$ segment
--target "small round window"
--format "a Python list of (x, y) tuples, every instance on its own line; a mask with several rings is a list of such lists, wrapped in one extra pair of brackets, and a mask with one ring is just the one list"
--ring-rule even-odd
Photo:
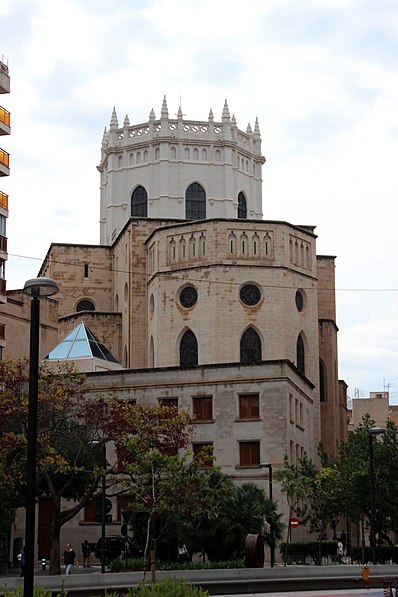
[(245, 284), (240, 290), (240, 299), (244, 304), (249, 306), (253, 306), (259, 303), (261, 299), (261, 291), (256, 285), (252, 284)]
[(302, 312), (304, 309), (305, 303), (304, 296), (301, 290), (297, 290), (296, 292), (295, 299), (296, 306), (299, 312)]
[(194, 306), (196, 304), (198, 297), (197, 290), (192, 286), (187, 286), (181, 291), (179, 299), (182, 306), (186, 308), (190, 308)]

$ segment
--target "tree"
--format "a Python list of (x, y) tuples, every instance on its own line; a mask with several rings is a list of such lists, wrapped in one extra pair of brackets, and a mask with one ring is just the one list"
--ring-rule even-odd
[[(51, 531), (50, 574), (60, 574), (60, 531), (63, 525), (74, 517), (93, 497), (104, 472), (102, 459), (95, 445), (118, 438), (124, 427), (129, 406), (118, 402), (115, 397), (88, 396), (84, 375), (67, 364), (55, 371), (42, 364), (39, 371), (38, 412), (38, 438), (37, 481), (38, 495), (50, 496), (52, 500), (53, 516)], [(1, 470), (0, 489), (13, 491), (15, 500), (24, 494), (26, 467), (26, 443), (29, 369), (27, 360), (0, 361), (0, 377), (2, 381), (0, 388), (0, 461)], [(64, 500), (71, 500), (71, 506), (64, 509)]]
[(146, 513), (146, 533), (145, 554), (150, 554), (154, 580), (154, 566), (156, 554), (155, 546), (156, 542), (155, 524), (163, 513), (176, 513), (192, 515), (206, 514), (211, 517), (217, 513), (218, 494), (209, 483), (209, 473), (204, 466), (212, 456), (205, 450), (195, 460), (188, 448), (194, 432), (191, 418), (186, 412), (165, 406), (145, 407), (138, 405), (133, 406), (127, 421), (128, 426), (119, 449), (123, 447), (125, 452), (123, 484), (129, 496), (130, 506), (134, 511)]

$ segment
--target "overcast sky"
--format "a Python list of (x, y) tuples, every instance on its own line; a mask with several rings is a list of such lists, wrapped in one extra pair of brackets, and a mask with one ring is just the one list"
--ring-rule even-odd
[(115, 106), (121, 124), (127, 112), (132, 124), (147, 121), (152, 107), (159, 118), (163, 95), (167, 96), (170, 118), (177, 112), (181, 96), (182, 110), (187, 119), (206, 120), (211, 107), (216, 120), (220, 120), (225, 97), (242, 130), (258, 116), (266, 165), (263, 169), (263, 218), (317, 226), (317, 254), (336, 255), (337, 321), (339, 328), (339, 376), (349, 384), (349, 395), (367, 396), (370, 391), (390, 390), (392, 402), (398, 403), (398, 269), (397, 264), (398, 130), (398, 0), (117, 0), (0, 0), (0, 58), (10, 66), (11, 95), (0, 97), (1, 104), (11, 112), (12, 137), (1, 139), (1, 147), (11, 154), (11, 177), (1, 180), (1, 190), (9, 195), (7, 288), (21, 288), (27, 278), (35, 276), (51, 242), (99, 243), (99, 175), (97, 171), (102, 134)]

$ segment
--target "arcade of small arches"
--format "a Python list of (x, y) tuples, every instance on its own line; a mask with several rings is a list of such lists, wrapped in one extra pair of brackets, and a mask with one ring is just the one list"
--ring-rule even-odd
[[(185, 218), (188, 220), (197, 220), (206, 219), (206, 193), (202, 185), (197, 182), (193, 182), (187, 187), (185, 194)], [(139, 185), (134, 190), (131, 197), (131, 216), (140, 217), (148, 217), (148, 195), (146, 190), (143, 186)], [(238, 195), (238, 205), (237, 210), (238, 219), (247, 219), (247, 200), (242, 190)]]

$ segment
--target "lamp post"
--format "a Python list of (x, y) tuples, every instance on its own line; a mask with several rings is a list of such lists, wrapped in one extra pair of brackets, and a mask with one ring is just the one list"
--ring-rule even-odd
[(102, 443), (104, 472), (102, 476), (102, 486), (101, 509), (101, 541), (102, 545), (101, 556), (101, 574), (105, 573), (105, 554), (106, 532), (106, 445), (104, 441)]
[(374, 467), (373, 444), (373, 436), (375, 435), (384, 434), (385, 430), (383, 428), (373, 427), (368, 430), (368, 446), (369, 468), (370, 497), (370, 532), (371, 554), (373, 565), (376, 565), (377, 561), (376, 552), (376, 537), (375, 524), (376, 520), (375, 503), (375, 488)]
[(40, 316), (40, 298), (55, 295), (58, 291), (58, 286), (54, 280), (42, 277), (28, 280), (24, 286), (23, 292), (27, 295), (32, 297), (31, 304), (30, 337), (29, 387), (27, 445), (27, 480), (26, 503), (25, 538), (25, 553), (26, 565), (24, 579), (24, 597), (33, 597), (34, 573), (35, 541), (36, 474), (37, 458), (37, 424), (38, 390), (39, 348)]
[[(271, 541), (270, 554), (270, 563), (271, 567), (274, 567), (275, 561), (275, 544), (274, 546), (275, 541), (274, 528), (273, 521), (271, 521), (270, 530)], [(268, 480), (269, 488), (269, 498), (272, 502), (273, 498), (273, 487), (272, 468), (272, 464), (266, 463), (261, 463), (259, 468), (268, 468), (269, 472)]]

